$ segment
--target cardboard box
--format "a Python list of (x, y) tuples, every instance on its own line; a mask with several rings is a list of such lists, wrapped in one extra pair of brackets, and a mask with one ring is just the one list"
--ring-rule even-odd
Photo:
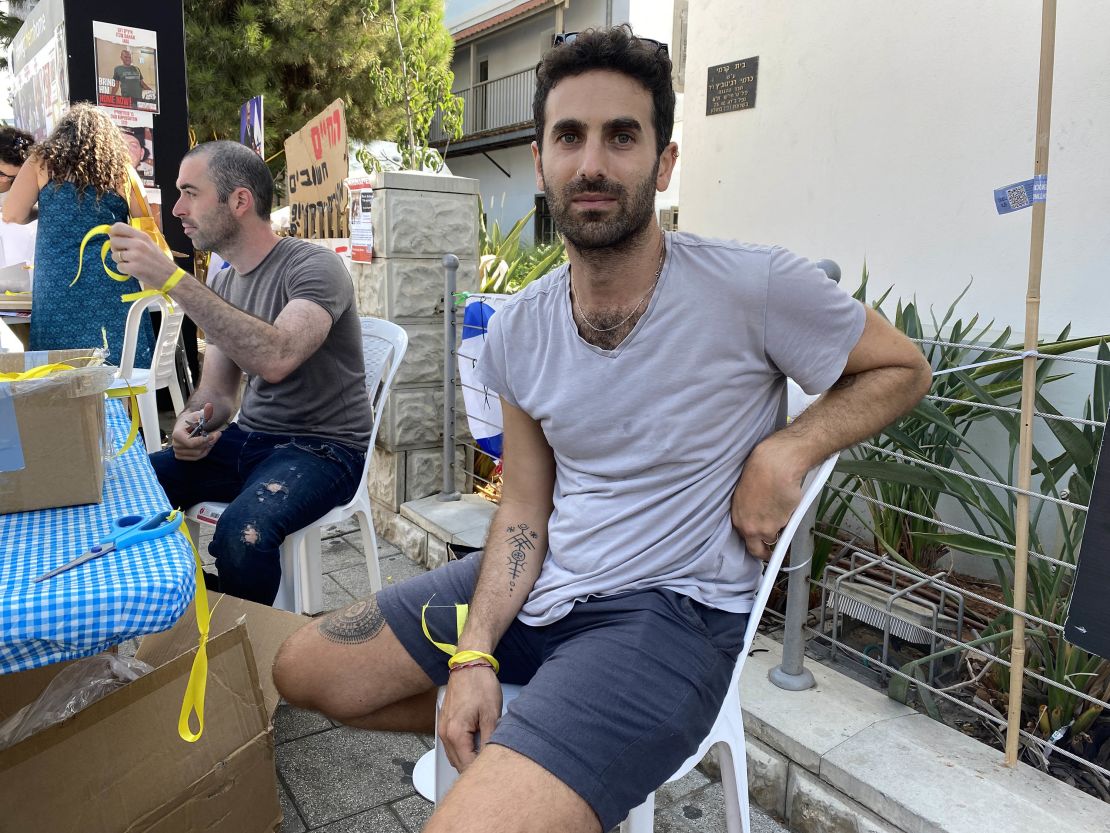
[[(0, 514), (100, 502), (104, 475), (101, 443), (104, 421), (104, 392), (114, 374), (107, 368), (97, 368), (97, 372), (82, 370), (62, 372), (32, 383), (11, 383), (9, 398), (0, 399), (0, 428), (9, 440), (14, 439), (9, 424), (13, 405), (22, 459), (13, 463), (6, 453), (0, 463), (0, 504)], [(64, 362), (83, 368), (94, 351), (90, 349), (49, 351), (45, 360), (35, 364)], [(25, 370), (25, 353), (0, 353), (0, 373), (17, 373)]]
[[(66, 721), (46, 729), (0, 753), (0, 830), (68, 833), (262, 833), (279, 829), (282, 817), (277, 792), (271, 717), (279, 699), (269, 671), (280, 644), (309, 618), (209, 592), (212, 617), (204, 734), (195, 744), (182, 741), (177, 732), (178, 715), (197, 644), (197, 629), (192, 607), (170, 631), (144, 638), (136, 655), (156, 670), (116, 691)], [(0, 721), (34, 699), (63, 665), (57, 665), (0, 677)]]

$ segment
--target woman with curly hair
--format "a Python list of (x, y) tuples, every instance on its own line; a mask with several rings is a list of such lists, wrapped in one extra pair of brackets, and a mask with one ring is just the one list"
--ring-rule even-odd
[[(108, 279), (100, 261), (100, 243), (86, 246), (79, 283), (70, 286), (78, 272), (80, 243), (91, 227), (125, 221), (139, 206), (131, 185), (130, 158), (118, 127), (102, 112), (87, 102), (72, 105), (48, 138), (34, 147), (15, 181), (3, 206), (3, 220), (26, 224), (33, 216), (34, 204), (38, 202), (38, 227), (33, 278), (33, 302), (29, 346), (31, 350), (95, 348), (107, 339), (110, 363), (119, 364), (128, 305), (120, 300), (121, 294), (138, 291), (142, 288), (134, 278), (122, 283)], [(154, 338), (149, 318), (145, 316), (138, 337), (135, 365), (149, 365)], [(113, 261), (109, 260), (109, 267), (118, 272)]]

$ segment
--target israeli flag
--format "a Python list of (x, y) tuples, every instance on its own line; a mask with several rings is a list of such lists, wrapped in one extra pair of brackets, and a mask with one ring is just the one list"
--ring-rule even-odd
[(469, 427), (478, 447), (485, 453), (496, 459), (501, 459), (503, 438), (502, 415), (499, 395), (477, 381), (475, 369), (482, 351), (490, 319), (510, 295), (471, 295), (467, 300), (464, 313), (462, 337), (458, 353), (458, 366)]

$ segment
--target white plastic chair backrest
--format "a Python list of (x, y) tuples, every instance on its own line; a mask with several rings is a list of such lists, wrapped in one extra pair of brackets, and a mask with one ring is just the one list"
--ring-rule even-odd
[(149, 389), (165, 387), (176, 370), (176, 348), (185, 313), (177, 305), (171, 313), (165, 299), (160, 295), (152, 295), (134, 301), (129, 310), (125, 326), (124, 343), (121, 355), (118, 377), (122, 380), (130, 379), (133, 371), (139, 328), (148, 309), (155, 308), (162, 314), (152, 353), (148, 384)]
[(407, 351), (408, 337), (406, 330), (393, 322), (371, 317), (361, 317), (360, 322), (367, 391), (370, 399), (373, 420), (369, 446), (372, 450), (382, 415), (384, 403), (399, 368)]
[[(747, 653), (750, 649), (775, 580), (795, 534), (811, 504), (818, 498), (840, 455), (837, 451), (808, 473), (803, 481), (801, 501), (792, 513), (787, 524), (780, 533), (777, 544), (765, 565), (746, 628), (742, 650), (738, 658), (734, 677), (738, 678)], [(780, 411), (786, 418), (783, 422), (794, 419), (819, 398), (819, 394), (809, 395), (793, 380), (788, 378)]]

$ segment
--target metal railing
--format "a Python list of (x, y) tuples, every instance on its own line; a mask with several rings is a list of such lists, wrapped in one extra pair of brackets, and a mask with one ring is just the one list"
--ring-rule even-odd
[[(924, 711), (953, 723), (957, 714), (978, 724), (980, 739), (1001, 746), (1007, 723), (1005, 712), (979, 696), (984, 677), (999, 669), (1009, 669), (1005, 630), (997, 624), (1021, 615), (1030, 628), (1027, 638), (1063, 641), (1063, 625), (1032, 612), (1022, 612), (1006, 601), (1013, 588), (970, 586), (951, 570), (922, 570), (887, 552), (879, 552), (862, 536), (843, 526), (838, 529), (821, 528), (816, 503), (802, 528), (813, 533), (796, 535), (787, 569), (786, 614), (767, 613), (782, 624), (783, 662), (771, 672), (771, 680), (784, 689), (799, 690), (813, 686), (813, 675), (803, 666), (806, 654), (828, 664), (853, 663), (854, 676), (869, 675), (876, 686), (896, 690), (899, 699), (909, 701), (913, 692)], [(454, 404), (458, 360), (477, 360), (458, 345), (459, 295), (456, 291), (454, 268), (447, 267), (445, 283), (444, 400), (444, 499), (455, 499), (455, 448), (461, 444), (467, 451), (465, 474), (470, 485), (491, 486), (491, 461), (475, 443), (456, 438)], [(1050, 733), (1027, 726), (1020, 731), (1024, 760), (1049, 772), (1068, 762), (1088, 791), (1110, 802), (1110, 770), (1067, 749), (1068, 731)], [(1089, 507), (1070, 496), (1024, 491), (1000, 479), (915, 458), (871, 441), (845, 451), (841, 460), (863, 455), (881, 456), (1009, 495), (1022, 493), (1062, 512), (1085, 513)], [(826, 488), (826, 498), (838, 498), (896, 513), (1013, 553), (1015, 543), (989, 534), (973, 519), (957, 524), (939, 514), (929, 517), (851, 487), (848, 475), (837, 472)], [(1104, 691), (1087, 691), (1078, 678), (1054, 679), (1027, 666), (1023, 671), (1026, 684), (1071, 696), (1085, 708), (1110, 709)], [(925, 399), (937, 405), (973, 406), (1016, 417), (1018, 408), (930, 394)], [(1075, 561), (1030, 550), (1030, 558), (1044, 569), (1074, 575)], [(1037, 419), (1101, 430), (1105, 422), (1038, 411)], [(827, 544), (839, 549), (816, 577), (810, 575), (814, 546)], [(1084, 365), (1110, 366), (1110, 362), (1078, 356), (1037, 354), (1035, 358)], [(1023, 351), (943, 342), (1001, 356), (1023, 356)], [(875, 642), (864, 645), (845, 634), (848, 626), (870, 630)], [(810, 595), (820, 601), (810, 610)], [(940, 367), (937, 377), (954, 369)]]
[[(478, 134), (526, 126), (532, 123), (532, 100), (535, 87), (535, 68), (530, 68), (496, 79), (477, 83), (471, 87), (454, 92), (463, 99), (463, 138)], [(429, 143), (436, 144), (446, 142), (449, 138), (443, 128), (440, 113), (436, 113), (429, 130)]]

